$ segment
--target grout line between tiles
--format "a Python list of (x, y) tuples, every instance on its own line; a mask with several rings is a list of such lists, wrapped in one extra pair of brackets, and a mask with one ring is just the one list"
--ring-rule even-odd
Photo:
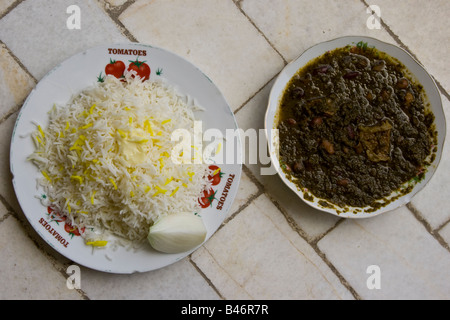
[[(392, 31), (392, 30), (382, 18), (380, 16), (380, 23), (382, 26), (388, 33), (397, 43), (397, 44), (405, 50), (410, 54), (418, 61), (419, 61), (416, 56), (416, 55), (412, 53), (410, 49), (400, 40), (399, 36)], [(371, 6), (365, 1), (367, 0), (360, 0), (366, 8), (369, 8)], [(372, 14), (376, 14), (376, 12), (372, 11)]]
[(312, 244), (317, 245), (317, 243), (321, 240), (328, 234), (332, 231), (338, 226), (346, 220), (344, 218), (340, 218), (332, 227), (328, 229), (324, 232), (321, 234), (317, 236), (313, 239), (311, 241)]
[(447, 92), (443, 87), (438, 80), (433, 77), (432, 77), (435, 82), (435, 83), (442, 95), (446, 97), (449, 102), (450, 100), (450, 94), (448, 93)]
[(7, 211), (7, 213), (6, 213), (1, 217), (0, 218), (0, 224), (8, 218), (8, 217), (13, 215), (11, 212)]
[(241, 110), (241, 109), (245, 107), (245, 105), (249, 102), (259, 93), (273, 80), (276, 79), (281, 71), (281, 70), (278, 72), (270, 79), (263, 85), (262, 85), (260, 89), (259, 89), (253, 94), (243, 103), (234, 111), (232, 112), (235, 114)]
[[(426, 230), (446, 249), (450, 251), (449, 245), (447, 244), (437, 231), (438, 231), (439, 227), (434, 231), (431, 226), (422, 215), (418, 209), (414, 207), (413, 203), (408, 203), (406, 206), (413, 214), (418, 221), (423, 224)], [(407, 51), (410, 55), (422, 65), (423, 65), (418, 58), (408, 47), (400, 38), (397, 34), (395, 34), (389, 26), (384, 20), (380, 18), (380, 22), (383, 27), (388, 33), (397, 43), (400, 47)], [(433, 79), (441, 94), (446, 97), (449, 102), (450, 100), (450, 95), (443, 87), (436, 78), (432, 76)], [(369, 4), (364, 0), (360, 0), (368, 9)], [(372, 15), (376, 13), (372, 11)]]
[(425, 228), (437, 241), (440, 245), (444, 247), (446, 250), (450, 252), (450, 247), (437, 231), (432, 228), (431, 226), (421, 214), (419, 210), (411, 203), (408, 203), (406, 206), (412, 213), (414, 216)]
[(18, 217), (17, 213), (14, 210), (14, 209), (0, 193), (0, 203), (2, 203), (4, 207), (5, 207), (9, 214), (16, 215), (16, 217)]
[[(234, 212), (227, 218), (224, 221), (218, 228), (216, 231), (217, 232), (237, 216), (241, 212), (246, 208), (256, 199), (264, 193), (264, 187), (256, 178), (246, 166), (242, 164), (242, 169), (249, 178), (257, 187), (257, 192), (249, 197), (246, 202), (242, 205)], [(192, 259), (192, 253), (189, 257), (189, 261), (192, 263), (199, 273), (205, 280), (222, 299), (226, 299), (220, 294), (220, 291), (216, 288), (212, 282), (203, 272), (196, 264)]]
[[(11, 217), (17, 221), (24, 230), (24, 233), (35, 246), (38, 251), (45, 257), (56, 271), (61, 274), (63, 279), (67, 279), (68, 275), (65, 270), (67, 269), (64, 263), (59, 262), (40, 245), (31, 234), (34, 230), (26, 221), (17, 215), (13, 208), (8, 205), (4, 205), (7, 207), (8, 213), (5, 218), (1, 219), (0, 223), (7, 219), (6, 218)], [(75, 289), (83, 300), (89, 300), (89, 299), (86, 293), (80, 289)], [(4, 198), (0, 195), (0, 200), (4, 203)], [(71, 260), (69, 265), (74, 264)], [(53, 250), (53, 248), (49, 247)]]
[[(263, 187), (261, 183), (251, 174), (250, 170), (243, 165), (242, 167), (243, 171), (247, 174), (251, 181), (254, 182), (258, 189), (258, 191), (254, 194), (249, 197), (246, 202), (242, 205), (234, 212), (227, 218), (224, 221), (218, 228), (215, 232), (219, 231), (222, 228), (230, 221), (253, 202), (258, 197), (263, 194)], [(189, 257), (189, 261), (192, 263), (199, 273), (205, 280), (213, 289), (217, 293), (221, 299), (225, 299), (209, 278), (202, 271), (191, 258), (193, 253)]]
[(8, 14), (21, 3), (25, 1), (26, 0), (18, 0), (16, 1), (9, 6), (3, 13), (4, 14), (0, 14), (0, 19), (1, 19)]
[(286, 60), (283, 56), (278, 50), (271, 42), (267, 37), (257, 26), (254, 22), (245, 12), (242, 8), (241, 5), (241, 0), (234, 1), (232, 0), (238, 9), (248, 20), (258, 32), (267, 42), (276, 53), (280, 56), (286, 66), (287, 62)]
[[(48, 257), (50, 261), (53, 265), (56, 270), (61, 274), (63, 278), (67, 278), (68, 276), (68, 274), (66, 272), (67, 268), (71, 265), (77, 265), (78, 267), (78, 264), (72, 261), (66, 264), (61, 264), (61, 268), (58, 264), (52, 257)], [(67, 289), (70, 290), (75, 290), (80, 295), (82, 299), (80, 300), (91, 300), (85, 292), (81, 289), (73, 288), (75, 289)]]
[(264, 193), (262, 192), (264, 191), (258, 190), (255, 194), (249, 197), (246, 203), (241, 206), (234, 212), (228, 217), (223, 222), (216, 231), (216, 232), (220, 230), (222, 228), (230, 221), (235, 217), (242, 211), (247, 207), (257, 198)]
[[(309, 240), (307, 235), (281, 206), (280, 204), (267, 193), (266, 195), (282, 214), (291, 228), (302, 238), (309, 244), (316, 253), (324, 262), (336, 276), (344, 287), (351, 293), (356, 300), (361, 300), (361, 298), (357, 292), (337, 269), (328, 259), (324, 253), (319, 249), (317, 245), (318, 241), (316, 237), (313, 241)], [(341, 219), (329, 230), (322, 235), (322, 237), (326, 235), (329, 231), (333, 229), (340, 223)]]
[[(65, 271), (69, 265), (76, 264), (72, 261), (67, 265), (59, 262), (53, 257), (37, 242), (32, 234), (35, 230), (31, 226), (25, 216), (20, 216), (0, 193), (0, 201), (4, 206), (8, 212), (4, 216), (0, 218), (0, 224), (8, 218), (11, 217), (17, 221), (21, 226), (24, 230), (25, 234), (29, 239), (35, 245), (37, 250), (46, 258), (57, 272), (61, 273), (64, 279), (66, 279), (68, 275)], [(83, 300), (90, 300), (86, 293), (80, 289), (74, 289), (79, 293)]]
[[(38, 82), (38, 81), (29, 71), (23, 64), (19, 59), (7, 46), (4, 42), (0, 40), (0, 47), (4, 48), (12, 58), (25, 73), (32, 79), (35, 84), (36, 86)], [(20, 109), (27, 98), (26, 96), (22, 101), (17, 104), (9, 109), (3, 116), (0, 120), (0, 125), (5, 121), (13, 114), (20, 110)]]
[[(56, 271), (62, 274), (63, 278), (68, 277), (64, 270), (62, 270), (57, 261), (46, 252), (32, 236), (30, 227), (26, 223), (9, 203), (1, 194), (0, 196), (0, 202), (6, 207), (7, 213), (0, 219), (0, 223), (1, 223), (11, 216), (12, 218), (17, 220), (24, 229), (26, 236), (33, 242), (36, 247), (44, 256), (50, 263), (54, 267)], [(7, 46), (4, 42), (0, 40), (0, 47), (3, 47), (18, 65), (34, 82), (36, 84), (39, 82), (23, 64), (20, 60)], [(15, 106), (14, 106), (9, 110), (5, 114), (0, 120), (0, 125), (4, 122), (11, 116), (15, 113), (20, 110), (26, 98)], [(1, 19), (11, 12), (15, 8), (26, 0), (18, 0), (11, 5), (7, 9), (0, 17)], [(80, 290), (77, 289), (78, 292), (83, 299), (87, 298), (86, 294)]]
[(242, 169), (244, 172), (253, 183), (257, 186), (258, 190), (263, 192), (264, 190), (264, 185), (256, 178), (248, 167), (244, 164), (242, 165)]
[(344, 287), (351, 293), (356, 300), (361, 300), (361, 298), (356, 291), (341, 274), (336, 268), (327, 258), (325, 254), (318, 248), (317, 244), (319, 241), (321, 239), (332, 230), (338, 226), (344, 219), (340, 219), (334, 226), (319, 236), (311, 240), (308, 236), (298, 225), (292, 218), (276, 200), (272, 198), (271, 194), (267, 192), (264, 186), (260, 183), (249, 169), (245, 166), (242, 166), (246, 173), (252, 181), (257, 181), (257, 185), (260, 190), (258, 197), (262, 194), (265, 194), (266, 196), (282, 214), (286, 220), (288, 224), (297, 234), (307, 242), (330, 269), (335, 275), (339, 280)]
[(435, 229), (434, 231), (436, 232), (440, 232), (446, 225), (450, 225), (450, 217), (449, 219), (436, 228)]
[[(220, 268), (223, 272), (227, 274), (227, 276), (249, 296), (252, 301), (254, 299), (250, 293), (240, 284), (228, 273), (226, 269), (224, 269), (220, 263), (216, 260), (214, 256), (206, 247), (207, 246), (203, 246), (203, 250), (205, 250), (214, 261), (215, 264), (220, 267)], [(189, 257), (190, 262), (191, 262), (198, 271), (205, 279), (208, 283), (217, 293), (221, 299), (226, 300), (227, 300), (220, 292), (215, 286), (206, 274), (203, 273), (203, 272), (191, 258), (191, 256), (195, 253), (192, 253)]]
[[(385, 21), (381, 18), (380, 19), (380, 23), (382, 26), (388, 33), (397, 43), (400, 47), (407, 51), (412, 57), (422, 65), (423, 65), (418, 58), (408, 47), (400, 38), (398, 35), (393, 32), (393, 31)], [(450, 102), (450, 95), (443, 87), (440, 83), (436, 78), (432, 76), (433, 80), (435, 81), (436, 85), (443, 96), (444, 95)], [(369, 4), (364, 0), (359, 0), (367, 7), (365, 8), (369, 8)], [(376, 14), (376, 12), (372, 11), (372, 14)]]
[(122, 33), (126, 37), (132, 42), (139, 42), (134, 36), (123, 24), (120, 20), (119, 17), (128, 7), (135, 3), (136, 0), (129, 0), (120, 6), (115, 7), (113, 8), (109, 8), (109, 4), (105, 3), (104, 0), (98, 0), (103, 8), (104, 11), (117, 26)]
[(8, 119), (8, 118), (19, 110), (20, 110), (25, 100), (23, 100), (23, 101), (15, 106), (11, 107), (11, 109), (6, 112), (0, 120), (0, 125)]
[(13, 59), (23, 70), (35, 83), (36, 84), (39, 82), (23, 64), (20, 60), (7, 46), (1, 39), (0, 42), (0, 47), (2, 47), (6, 49), (8, 53)]
[(100, 1), (102, 4), (103, 2), (104, 9), (108, 11), (109, 15), (113, 15), (113, 16), (117, 17), (122, 13), (130, 6), (136, 2), (136, 0), (128, 0), (124, 3), (122, 5), (116, 6), (112, 6), (104, 0), (97, 0)]
[[(189, 257), (189, 261), (197, 271), (205, 280), (208, 284), (216, 293), (220, 298), (220, 299), (225, 300), (225, 296), (224, 298), (218, 289), (212, 282), (209, 278), (201, 269), (192, 259), (191, 257), (192, 253)], [(207, 250), (206, 247), (205, 250)]]
[(222, 228), (223, 227), (236, 216), (247, 207), (257, 198), (264, 193), (264, 187), (256, 178), (247, 167), (243, 164), (242, 169), (244, 172), (249, 178), (257, 187), (257, 192), (249, 197), (248, 197), (247, 201), (228, 217), (223, 222), (216, 231), (216, 232)]

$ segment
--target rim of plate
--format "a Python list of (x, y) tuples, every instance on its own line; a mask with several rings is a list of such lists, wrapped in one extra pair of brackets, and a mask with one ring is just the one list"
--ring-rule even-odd
[[(435, 81), (422, 64), (415, 59), (409, 52), (402, 48), (393, 44), (368, 36), (362, 36), (352, 35), (350, 36), (344, 36), (321, 42), (310, 46), (285, 66), (276, 78), (270, 91), (267, 108), (265, 114), (265, 131), (271, 160), (275, 167), (278, 175), (286, 186), (290, 189), (308, 205), (320, 211), (329, 213), (344, 218), (350, 218), (357, 219), (374, 217), (380, 214), (394, 210), (405, 205), (411, 201), (413, 197), (425, 187), (431, 179), (439, 165), (446, 136), (446, 125), (445, 116), (443, 109), (442, 99)], [(439, 122), (442, 125), (438, 128), (435, 120), (436, 129), (438, 132), (438, 150), (436, 153), (436, 158), (430, 166), (423, 180), (416, 184), (411, 192), (403, 195), (396, 200), (372, 212), (365, 212), (363, 208), (348, 207), (348, 212), (338, 212), (345, 209), (333, 204), (338, 209), (323, 207), (317, 202), (323, 200), (315, 196), (313, 201), (305, 199), (303, 191), (287, 178), (285, 173), (280, 167), (278, 157), (270, 129), (274, 128), (268, 125), (276, 122), (275, 116), (276, 116), (279, 104), (279, 100), (288, 82), (297, 71), (310, 61), (315, 58), (320, 56), (327, 51), (353, 44), (355, 45), (361, 41), (366, 42), (370, 45), (381, 46), (390, 50), (381, 50), (390, 56), (395, 58), (392, 51), (398, 54), (405, 55), (409, 61), (405, 61), (398, 58), (407, 68), (411, 75), (418, 80), (417, 72), (412, 72), (410, 65), (418, 69), (421, 73), (422, 80), (426, 80), (428, 87), (424, 88), (433, 113), (438, 110), (440, 119)], [(300, 64), (301, 59), (314, 50), (320, 51)], [(354, 212), (355, 209), (362, 212)], [(431, 100), (436, 100), (433, 104)], [(323, 50), (324, 46), (327, 50)], [(419, 82), (423, 85), (422, 81)]]

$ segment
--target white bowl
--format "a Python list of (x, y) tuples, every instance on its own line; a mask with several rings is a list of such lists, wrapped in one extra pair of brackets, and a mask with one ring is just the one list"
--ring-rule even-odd
[[(373, 38), (361, 36), (346, 36), (318, 44), (308, 49), (284, 68), (278, 76), (271, 90), (265, 117), (265, 126), (271, 160), (278, 173), (285, 184), (302, 199), (308, 204), (316, 209), (347, 218), (365, 218), (374, 216), (397, 208), (408, 203), (430, 180), (436, 170), (440, 160), (446, 132), (446, 123), (440, 94), (434, 81), (421, 64), (416, 61), (408, 52), (396, 46)], [(375, 210), (370, 207), (363, 208), (351, 207), (343, 208), (333, 204), (333, 207), (323, 206), (319, 203), (325, 200), (314, 196), (312, 200), (305, 199), (306, 190), (300, 188), (288, 178), (280, 167), (277, 141), (274, 132), (270, 129), (276, 129), (277, 123), (276, 117), (280, 101), (287, 84), (297, 71), (313, 59), (322, 55), (326, 52), (349, 45), (353, 46), (361, 41), (367, 43), (368, 47), (373, 47), (397, 59), (404, 64), (411, 73), (414, 80), (416, 80), (423, 86), (435, 117), (435, 124), (438, 136), (437, 152), (423, 179), (415, 184), (410, 192), (401, 196), (382, 207)], [(389, 197), (395, 197), (395, 192)]]

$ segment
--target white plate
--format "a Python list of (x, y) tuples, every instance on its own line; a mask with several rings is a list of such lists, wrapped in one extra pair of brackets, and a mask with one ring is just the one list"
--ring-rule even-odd
[[(147, 245), (136, 251), (121, 247), (114, 250), (109, 247), (94, 250), (85, 244), (81, 237), (66, 231), (65, 222), (52, 219), (46, 208), (42, 205), (36, 180), (40, 174), (36, 166), (25, 159), (34, 151), (34, 145), (29, 135), (35, 128), (33, 121), (45, 126), (48, 122), (48, 112), (54, 104), (65, 105), (73, 95), (96, 83), (98, 78), (105, 76), (105, 67), (112, 60), (123, 61), (127, 67), (134, 60), (144, 61), (151, 69), (150, 80), (162, 77), (181, 92), (193, 98), (206, 111), (196, 112), (196, 119), (202, 121), (204, 130), (211, 128), (219, 129), (225, 137), (226, 129), (237, 129), (235, 118), (227, 102), (219, 90), (209, 78), (188, 61), (168, 51), (148, 45), (132, 43), (95, 47), (72, 57), (57, 66), (42, 79), (26, 100), (18, 116), (12, 136), (10, 155), (10, 168), (13, 175), (13, 184), (20, 205), (31, 225), (46, 242), (59, 252), (76, 263), (97, 270), (114, 273), (124, 273), (143, 272), (160, 268), (173, 263), (185, 257), (193, 251), (177, 254), (166, 254), (157, 252)], [(200, 213), (207, 228), (206, 242), (221, 224), (226, 216), (236, 195), (241, 174), (241, 147), (238, 137), (233, 151), (236, 161), (230, 164), (218, 164), (224, 174), (219, 184), (212, 187), (217, 196), (209, 207), (202, 209)], [(217, 205), (228, 180), (226, 198), (222, 205)]]
[[(364, 218), (373, 217), (377, 215), (397, 208), (409, 202), (412, 198), (418, 192), (426, 185), (433, 175), (436, 170), (441, 157), (444, 141), (446, 134), (446, 123), (440, 95), (435, 83), (431, 77), (426, 71), (409, 53), (398, 47), (369, 37), (355, 36), (348, 36), (339, 38), (318, 44), (308, 49), (284, 68), (275, 81), (270, 94), (267, 111), (265, 117), (265, 125), (271, 160), (284, 183), (309, 205), (315, 208), (341, 217), (350, 218)], [(355, 46), (361, 41), (370, 47), (374, 47), (379, 50), (386, 53), (392, 57), (396, 58), (406, 66), (412, 74), (412, 77), (422, 84), (427, 95), (431, 105), (431, 109), (435, 116), (435, 123), (438, 134), (438, 149), (436, 153), (436, 157), (429, 167), (424, 179), (415, 185), (412, 191), (404, 195), (373, 212), (368, 208), (362, 208), (347, 207), (345, 211), (340, 208), (331, 208), (322, 206), (319, 202), (323, 200), (316, 197), (312, 200), (305, 199), (304, 190), (300, 190), (294, 183), (287, 178), (285, 173), (281, 170), (279, 162), (279, 156), (277, 150), (277, 143), (272, 134), (271, 129), (276, 129), (277, 122), (276, 117), (279, 104), (287, 84), (297, 71), (313, 59), (322, 55), (326, 52), (338, 48), (342, 48), (348, 45)]]

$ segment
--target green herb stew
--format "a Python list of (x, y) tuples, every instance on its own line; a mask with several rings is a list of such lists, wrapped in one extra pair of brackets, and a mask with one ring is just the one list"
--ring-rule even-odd
[(283, 94), (278, 111), (280, 163), (287, 176), (303, 190), (338, 207), (367, 207), (375, 209), (385, 205), (392, 200), (389, 196), (396, 190), (399, 194), (410, 192), (411, 188), (402, 187), (409, 181), (416, 182), (422, 178), (436, 150), (437, 138), (434, 123), (434, 116), (431, 112), (422, 86), (414, 81), (403, 64), (384, 53), (361, 43), (355, 46), (349, 46), (330, 51), (315, 59), (299, 70), (289, 82)]

